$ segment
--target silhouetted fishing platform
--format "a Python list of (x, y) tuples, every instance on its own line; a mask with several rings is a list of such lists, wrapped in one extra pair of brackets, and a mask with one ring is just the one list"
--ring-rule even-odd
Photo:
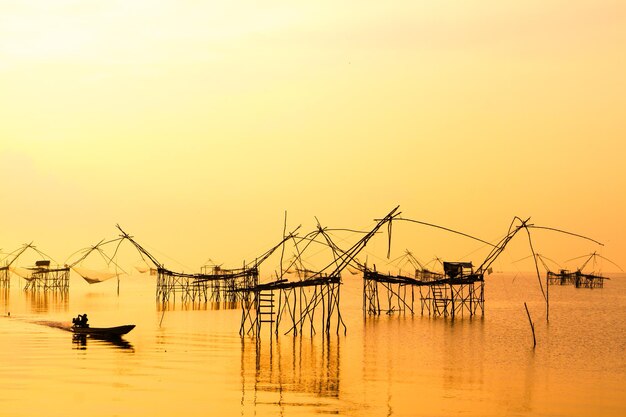
[[(10, 288), (10, 272), (24, 279), (26, 282), (24, 290), (29, 291), (51, 291), (65, 293), (69, 292), (69, 282), (70, 268), (66, 265), (53, 265), (51, 259), (31, 244), (26, 244), (9, 254), (5, 259), (5, 265), (0, 268), (0, 286), (6, 288)], [(14, 265), (18, 259), (29, 249), (35, 252), (37, 257), (40, 257), (33, 266), (19, 267)]]
[(414, 306), (417, 288), (419, 293), (420, 309), (421, 314), (454, 317), (459, 314), (475, 315), (478, 311), (484, 315), (484, 275), (480, 273), (475, 273), (471, 262), (444, 262), (444, 275), (431, 272), (416, 271), (415, 277), (383, 274), (370, 270), (365, 270), (363, 277), (363, 309), (365, 314), (375, 314), (401, 312), (415, 314)]
[(60, 267), (62, 266), (51, 267), (49, 260), (36, 261), (35, 266), (28, 268), (31, 272), (30, 277), (26, 278), (27, 282), (24, 290), (38, 290), (49, 291), (47, 290), (66, 292), (69, 290), (69, 282), (70, 268), (67, 266)]
[(603, 288), (605, 280), (610, 279), (600, 275), (583, 273), (579, 270), (575, 271), (570, 271), (562, 269), (557, 273), (549, 271), (547, 273), (547, 282), (551, 285), (573, 285), (577, 288)]
[[(599, 243), (589, 238), (560, 230), (531, 224), (529, 219), (514, 218), (503, 238), (494, 244), (467, 234), (436, 225), (402, 217), (398, 205), (382, 218), (373, 220), (377, 223), (369, 230), (329, 229), (318, 224), (314, 230), (303, 235), (298, 234), (299, 226), (287, 234), (287, 214), (281, 241), (250, 263), (243, 262), (241, 268), (225, 268), (214, 264), (202, 266), (199, 273), (177, 272), (167, 268), (117, 225), (121, 235), (113, 240), (105, 241), (75, 253), (82, 253), (78, 260), (63, 266), (52, 266), (50, 259), (37, 260), (34, 267), (21, 268), (11, 265), (27, 248), (36, 248), (30, 244), (11, 254), (13, 258), (0, 268), (0, 284), (6, 288), (10, 285), (9, 270), (27, 280), (25, 290), (67, 292), (69, 288), (70, 268), (92, 285), (117, 277), (119, 294), (119, 275), (124, 272), (115, 260), (121, 243), (128, 240), (135, 247), (146, 264), (152, 263), (150, 270), (156, 271), (156, 299), (164, 313), (168, 304), (179, 300), (183, 303), (225, 303), (230, 308), (242, 307), (239, 334), (259, 336), (264, 328), (277, 335), (281, 332), (288, 334), (347, 332), (340, 308), (342, 275), (347, 271), (354, 275), (363, 273), (363, 315), (405, 313), (454, 318), (458, 316), (485, 314), (485, 276), (492, 272), (491, 266), (518, 232), (526, 231), (537, 274), (538, 282), (546, 304), (546, 319), (549, 311), (549, 285), (574, 285), (581, 288), (601, 288), (606, 278), (597, 273), (582, 273), (583, 267), (598, 254), (594, 253), (575, 273), (563, 269), (558, 273), (548, 272), (545, 291), (536, 261), (542, 259), (534, 250), (530, 229), (542, 229), (556, 231)], [(442, 261), (443, 272), (428, 270), (406, 251), (413, 272), (382, 273), (358, 259), (359, 254), (382, 227), (386, 226), (388, 238), (387, 259), (391, 257), (392, 225), (407, 222), (445, 230), (474, 240), (489, 248), (489, 253), (477, 268), (467, 261)], [(91, 253), (100, 253), (108, 268), (114, 266), (114, 271), (97, 271), (81, 266)], [(261, 282), (260, 266), (273, 254), (280, 254), (280, 260), (270, 277)], [(112, 254), (102, 250), (108, 244), (116, 245)], [(314, 257), (319, 267), (306, 267)]]
[[(375, 225), (370, 231), (362, 232), (363, 236), (346, 250), (341, 249), (333, 240), (328, 229), (318, 224), (317, 229), (303, 236), (297, 236), (296, 230), (285, 236), (280, 244), (284, 248), (283, 244), (288, 241), (293, 242), (296, 253), (286, 268), (282, 268), (282, 253), (280, 275), (273, 281), (239, 289), (243, 294), (240, 335), (252, 334), (259, 337), (263, 325), (269, 326), (270, 333), (278, 334), (282, 324), (285, 328), (285, 334), (302, 334), (306, 329), (313, 335), (319, 329), (324, 334), (329, 334), (333, 327), (337, 333), (347, 330), (340, 311), (340, 290), (342, 282), (341, 273), (351, 264), (356, 267), (362, 266), (355, 258), (380, 228), (399, 214), (397, 206)], [(329, 257), (330, 261), (325, 268), (313, 271), (306, 269), (302, 263), (303, 255), (314, 245), (320, 245), (330, 252)], [(294, 281), (286, 278), (293, 269), (298, 275)], [(268, 253), (274, 252), (279, 246), (275, 246)]]
[[(54, 291), (64, 293), (68, 292), (69, 288), (69, 267), (66, 265), (53, 265), (50, 258), (40, 251), (32, 243), (26, 244), (9, 254), (6, 258), (4, 266), (0, 267), (0, 286), (6, 288), (10, 288), (10, 272), (23, 278), (26, 282), (24, 290), (43, 291)], [(35, 252), (37, 256), (45, 259), (36, 260), (34, 266), (22, 267), (13, 266), (17, 260), (29, 249)]]
[(165, 302), (170, 301), (171, 297), (175, 299), (178, 294), (182, 302), (192, 301), (211, 302), (236, 302), (241, 300), (240, 288), (251, 286), (258, 282), (258, 271), (255, 267), (235, 269), (224, 269), (214, 266), (202, 268), (203, 273), (195, 274), (188, 274), (175, 272), (161, 267), (157, 268), (157, 275), (156, 296), (158, 301)]
[(319, 322), (321, 332), (329, 333), (334, 318), (336, 325), (337, 333), (342, 326), (345, 332), (345, 326), (340, 311), (340, 290), (341, 280), (339, 276), (324, 276), (316, 278), (292, 282), (284, 280), (261, 284), (241, 290), (246, 298), (242, 303), (242, 317), (240, 329), (240, 334), (259, 334), (264, 322), (270, 327), (270, 332), (279, 332), (279, 327), (283, 324), (287, 326), (286, 334), (292, 333), (295, 335), (302, 334), (306, 326), (312, 335), (316, 333), (315, 322)]
[(575, 271), (570, 271), (566, 269), (560, 269), (558, 273), (552, 272), (546, 267), (547, 272), (546, 279), (549, 285), (573, 285), (577, 288), (604, 288), (604, 281), (610, 279), (597, 272), (582, 272), (591, 263), (592, 271), (596, 269), (597, 265), (596, 258), (600, 258), (614, 265), (622, 270), (617, 264), (595, 252), (588, 255), (583, 255), (569, 260), (571, 261), (576, 259), (587, 258)]

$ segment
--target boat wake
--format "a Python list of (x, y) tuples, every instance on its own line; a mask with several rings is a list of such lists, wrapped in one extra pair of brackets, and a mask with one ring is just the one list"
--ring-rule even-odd
[(62, 330), (71, 331), (71, 323), (67, 322), (51, 321), (42, 320), (38, 320), (36, 321), (31, 321), (31, 323), (35, 324), (42, 325), (54, 328), (57, 328)]

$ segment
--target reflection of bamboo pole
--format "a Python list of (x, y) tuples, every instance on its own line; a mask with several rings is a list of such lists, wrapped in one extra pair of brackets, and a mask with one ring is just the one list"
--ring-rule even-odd
[(537, 347), (536, 346), (536, 340), (535, 336), (534, 325), (531, 319), (531, 318), (526, 302), (524, 302), (524, 304), (528, 318), (530, 325), (533, 337), (533, 348)]

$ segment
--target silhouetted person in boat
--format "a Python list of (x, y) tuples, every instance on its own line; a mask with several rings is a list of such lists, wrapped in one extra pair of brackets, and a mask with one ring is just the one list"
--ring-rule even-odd
[(80, 315), (80, 313), (77, 317), (72, 319), (72, 322), (74, 326), (79, 327), (89, 327), (87, 323), (88, 321), (87, 314)]

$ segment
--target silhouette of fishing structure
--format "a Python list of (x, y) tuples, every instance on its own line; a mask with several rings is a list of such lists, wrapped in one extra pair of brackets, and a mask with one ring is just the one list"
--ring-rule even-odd
[(171, 301), (175, 302), (178, 297), (182, 303), (195, 302), (217, 302), (226, 304), (241, 301), (243, 294), (237, 291), (241, 288), (255, 285), (258, 281), (258, 270), (256, 265), (249, 267), (244, 264), (243, 268), (225, 269), (220, 266), (210, 265), (202, 267), (200, 273), (190, 273), (178, 272), (168, 269), (130, 235), (123, 230), (120, 226), (116, 225), (121, 234), (118, 241), (128, 240), (137, 250), (146, 263), (150, 261), (155, 268), (157, 277), (156, 288), (156, 300), (164, 305)]
[[(126, 273), (113, 258), (108, 255), (104, 249), (106, 245), (115, 243), (120, 241), (120, 238), (107, 241), (103, 239), (95, 245), (79, 250), (68, 257), (68, 260), (77, 254), (82, 255), (77, 259), (68, 265), (73, 271), (86, 281), (90, 285), (101, 283), (113, 278), (117, 278), (117, 292), (119, 296), (120, 275)], [(99, 270), (88, 268), (83, 265), (84, 261), (93, 254), (99, 255), (102, 261), (104, 261), (106, 268), (105, 270)], [(114, 272), (109, 269), (112, 264), (114, 268)]]
[[(390, 262), (397, 266), (399, 271), (396, 275), (379, 273), (373, 264), (373, 270), (363, 266), (363, 310), (365, 314), (379, 314), (383, 312), (390, 314), (397, 312), (404, 313), (408, 310), (412, 315), (414, 312), (415, 288), (419, 288), (422, 311), (433, 301), (433, 297), (423, 293), (423, 288), (427, 288), (428, 283), (440, 283), (445, 277), (444, 273), (433, 271), (419, 261), (410, 251), (406, 250), (404, 254)], [(412, 276), (402, 272), (408, 268), (413, 271)], [(443, 262), (436, 258), (439, 263), (443, 266)]]
[(363, 307), (364, 313), (378, 315), (382, 312), (389, 314), (396, 312), (404, 313), (408, 310), (410, 314), (415, 314), (415, 288), (419, 291), (420, 313), (438, 316), (454, 316), (465, 311), (474, 316), (479, 308), (482, 313), (484, 309), (484, 283), (483, 274), (476, 273), (471, 262), (443, 262), (444, 272), (438, 273), (430, 271), (416, 270), (415, 276), (408, 276), (385, 274), (380, 273), (375, 270), (365, 269), (363, 277)]
[[(151, 263), (156, 274), (156, 299), (164, 306), (178, 298), (183, 302), (215, 302), (241, 306), (242, 313), (239, 333), (243, 335), (261, 335), (261, 327), (268, 326), (270, 333), (300, 334), (304, 332), (329, 334), (333, 328), (337, 333), (347, 330), (340, 311), (340, 292), (343, 271), (361, 271), (363, 275), (363, 310), (365, 315), (400, 312), (416, 313), (415, 298), (419, 298), (421, 315), (450, 316), (484, 314), (484, 277), (492, 272), (491, 266), (518, 232), (526, 231), (540, 287), (546, 303), (546, 318), (549, 310), (548, 284), (544, 290), (537, 261), (544, 262), (534, 249), (530, 229), (541, 229), (554, 231), (601, 243), (587, 237), (557, 229), (530, 224), (530, 220), (514, 217), (504, 237), (495, 244), (455, 230), (416, 220), (401, 217), (397, 206), (381, 219), (375, 219), (376, 225), (369, 231), (324, 228), (318, 221), (316, 230), (304, 235), (298, 233), (300, 226), (288, 234), (286, 217), (281, 241), (252, 262), (230, 270), (214, 264), (202, 266), (200, 273), (175, 272), (167, 268), (118, 225), (119, 237), (108, 241), (102, 240), (95, 245), (74, 253), (81, 256), (75, 261), (62, 267), (52, 267), (50, 259), (38, 260), (33, 267), (23, 268), (14, 267), (12, 263), (28, 249), (34, 249), (41, 257), (48, 258), (31, 244), (25, 245), (7, 256), (3, 270), (2, 281), (7, 288), (10, 283), (7, 270), (19, 275), (27, 281), (25, 289), (67, 291), (69, 287), (69, 273), (72, 269), (91, 285), (117, 277), (119, 294), (119, 275), (124, 272), (115, 261), (122, 241), (129, 241), (147, 265)], [(490, 252), (478, 267), (474, 268), (472, 262), (439, 261), (444, 271), (438, 272), (422, 265), (408, 250), (402, 260), (413, 268), (413, 274), (383, 274), (359, 261), (357, 257), (374, 235), (386, 224), (388, 233), (388, 259), (391, 251), (392, 224), (399, 221), (413, 223), (441, 229), (470, 238), (490, 247)], [(280, 268), (269, 281), (260, 283), (260, 266), (280, 249)], [(115, 272), (104, 272), (84, 268), (82, 262), (94, 253), (98, 253), (108, 266), (115, 265)], [(579, 285), (592, 287), (602, 285), (605, 278), (595, 274), (583, 274), (582, 269), (598, 254), (594, 254), (578, 269)], [(321, 247), (327, 254), (324, 268), (319, 269), (305, 265), (304, 254)], [(363, 235), (345, 251), (336, 243), (330, 233), (344, 231)], [(293, 245), (293, 256), (285, 260), (286, 244)], [(103, 247), (114, 244), (115, 248), (110, 256)]]
[[(242, 314), (240, 332), (241, 336), (249, 334), (260, 336), (262, 325), (268, 325), (270, 333), (278, 334), (282, 324), (285, 334), (299, 335), (308, 329), (312, 336), (318, 329), (324, 334), (329, 334), (332, 328), (338, 333), (347, 330), (340, 311), (340, 300), (341, 272), (350, 265), (359, 266), (356, 257), (381, 227), (397, 215), (398, 206), (377, 223), (371, 231), (361, 232), (363, 236), (347, 250), (343, 250), (333, 240), (329, 232), (348, 229), (332, 229), (324, 228), (318, 223), (317, 229), (303, 236), (298, 236), (295, 231), (285, 236), (286, 226), (283, 235), (280, 273), (271, 281), (240, 289), (245, 295), (242, 304)], [(318, 270), (309, 270), (303, 266), (303, 254), (319, 245), (330, 251), (332, 259), (326, 266)], [(288, 241), (293, 244), (296, 254), (285, 269), (283, 267), (284, 243)], [(296, 279), (290, 281), (287, 276), (295, 270), (297, 274)]]
[[(121, 235), (114, 239), (106, 241), (102, 240), (97, 245), (77, 251), (83, 255), (69, 266), (89, 284), (97, 284), (117, 276), (119, 294), (119, 276), (126, 273), (115, 260), (122, 242), (126, 240), (130, 242), (137, 251), (147, 267), (134, 267), (140, 272), (148, 272), (152, 275), (156, 275), (156, 300), (164, 304), (179, 298), (182, 303), (213, 302), (226, 303), (238, 301), (236, 289), (245, 284), (254, 281), (255, 271), (248, 268), (234, 269), (226, 269), (216, 265), (207, 265), (202, 267), (200, 273), (191, 273), (177, 272), (167, 268), (131, 236), (125, 232), (117, 225)], [(82, 262), (93, 253), (98, 253), (106, 263), (107, 266), (114, 265), (115, 271), (105, 271), (89, 269), (82, 266)], [(110, 256), (103, 248), (110, 245), (116, 244), (113, 252)]]
[[(32, 243), (30, 244), (24, 244), (23, 246), (8, 254), (2, 260), (3, 264), (0, 268), (0, 288), (9, 289), (11, 282), (11, 271), (16, 268), (11, 266), (19, 257)], [(24, 270), (21, 275), (17, 276), (25, 275), (24, 276), (30, 277), (30, 271)], [(7, 259), (12, 256), (12, 259)]]
[(9, 289), (10, 287), (10, 273), (9, 268), (7, 264), (0, 266), (0, 289)]
[(604, 280), (609, 280), (610, 278), (604, 276), (600, 273), (592, 272), (587, 273), (583, 272), (584, 268), (589, 264), (591, 260), (595, 268), (596, 262), (596, 258), (601, 258), (613, 264), (623, 271), (620, 266), (595, 252), (594, 252), (589, 255), (585, 255), (568, 260), (571, 261), (577, 259), (586, 258), (582, 265), (574, 271), (570, 271), (566, 269), (562, 269), (557, 273), (547, 270), (547, 282), (551, 285), (573, 285), (577, 288), (604, 288)]
[[(117, 288), (119, 293), (120, 274), (127, 274), (116, 260), (122, 242), (127, 241), (136, 249), (146, 266), (135, 268), (140, 272), (146, 272), (150, 271), (150, 275), (156, 275), (156, 299), (164, 306), (171, 301), (175, 302), (177, 298), (184, 303), (193, 302), (215, 302), (227, 304), (240, 301), (241, 294), (237, 289), (255, 284), (258, 280), (258, 271), (255, 266), (251, 267), (244, 266), (238, 269), (227, 269), (217, 265), (206, 265), (202, 267), (200, 273), (193, 273), (177, 272), (169, 269), (118, 225), (115, 226), (122, 233), (116, 238), (109, 240), (102, 240), (95, 245), (80, 250), (72, 254), (68, 259), (80, 253), (80, 258), (69, 264), (69, 267), (91, 285), (103, 282), (116, 277), (118, 282)], [(93, 254), (98, 254), (105, 262), (107, 269), (102, 270), (91, 269), (83, 266), (83, 262)], [(114, 271), (109, 270), (114, 266)]]
[(208, 302), (231, 303), (239, 301), (238, 289), (258, 281), (258, 271), (254, 268), (244, 267), (237, 269), (208, 269), (204, 266), (201, 273), (185, 273), (172, 271), (162, 267), (157, 267), (157, 280), (156, 297), (158, 301), (165, 303), (179, 295), (182, 302)]
[(475, 270), (471, 262), (443, 262), (443, 275), (429, 273), (425, 274), (423, 268), (417, 269), (414, 276), (383, 274), (365, 267), (363, 277), (363, 314), (378, 315), (382, 312), (391, 313), (398, 311), (404, 313), (408, 311), (414, 315), (415, 287), (419, 292), (421, 314), (427, 313), (434, 316), (448, 316), (453, 317), (467, 313), (471, 316), (479, 313), (484, 315), (484, 277), (492, 272), (491, 266), (517, 233), (522, 230), (526, 230), (530, 247), (535, 264), (539, 285), (546, 303), (546, 314), (548, 318), (549, 304), (548, 290), (544, 290), (529, 229), (544, 229), (558, 232), (589, 240), (601, 245), (601, 243), (587, 237), (558, 229), (530, 224), (530, 218), (523, 220), (516, 216), (511, 223), (506, 235), (497, 243), (493, 244), (465, 233), (429, 223), (400, 217), (395, 217), (389, 221), (389, 247), (391, 243), (391, 229), (392, 221), (405, 221), (424, 225), (441, 229), (464, 236), (490, 246), (492, 249), (482, 263)]
[(254, 284), (258, 281), (258, 269), (255, 267), (248, 267), (244, 264), (241, 268), (222, 268), (221, 265), (205, 265), (201, 267), (201, 272), (197, 278), (195, 278), (196, 285), (203, 285), (202, 292), (204, 301), (219, 303), (235, 303), (241, 300), (241, 294), (238, 290)]
[[(70, 270), (68, 266), (52, 265), (51, 258), (46, 255), (35, 247), (32, 242), (23, 246), (8, 254), (5, 258), (5, 265), (0, 268), (0, 283), (5, 289), (10, 287), (10, 272), (24, 279), (26, 282), (24, 290), (37, 291), (53, 291), (63, 293), (69, 292), (69, 276)], [(35, 261), (35, 266), (23, 267), (14, 266), (15, 262), (28, 250), (34, 251), (39, 256), (45, 259)]]
[[(363, 314), (378, 315), (382, 312), (389, 314), (396, 312), (415, 314), (415, 289), (419, 291), (420, 313), (438, 316), (454, 316), (467, 313), (474, 316), (478, 312), (484, 315), (484, 272), (491, 272), (490, 265), (501, 252), (501, 249), (481, 239), (454, 230), (408, 218), (397, 217), (392, 221), (405, 221), (434, 227), (465, 236), (498, 249), (475, 271), (472, 262), (454, 262), (446, 261), (442, 262), (443, 273), (434, 272), (427, 269), (422, 265), (410, 254), (416, 265), (414, 276), (385, 274), (378, 272), (375, 265), (373, 269), (365, 267), (363, 273)], [(389, 248), (391, 245), (391, 229), (392, 225), (391, 220), (388, 227), (389, 235)], [(509, 240), (500, 243), (505, 246)]]

